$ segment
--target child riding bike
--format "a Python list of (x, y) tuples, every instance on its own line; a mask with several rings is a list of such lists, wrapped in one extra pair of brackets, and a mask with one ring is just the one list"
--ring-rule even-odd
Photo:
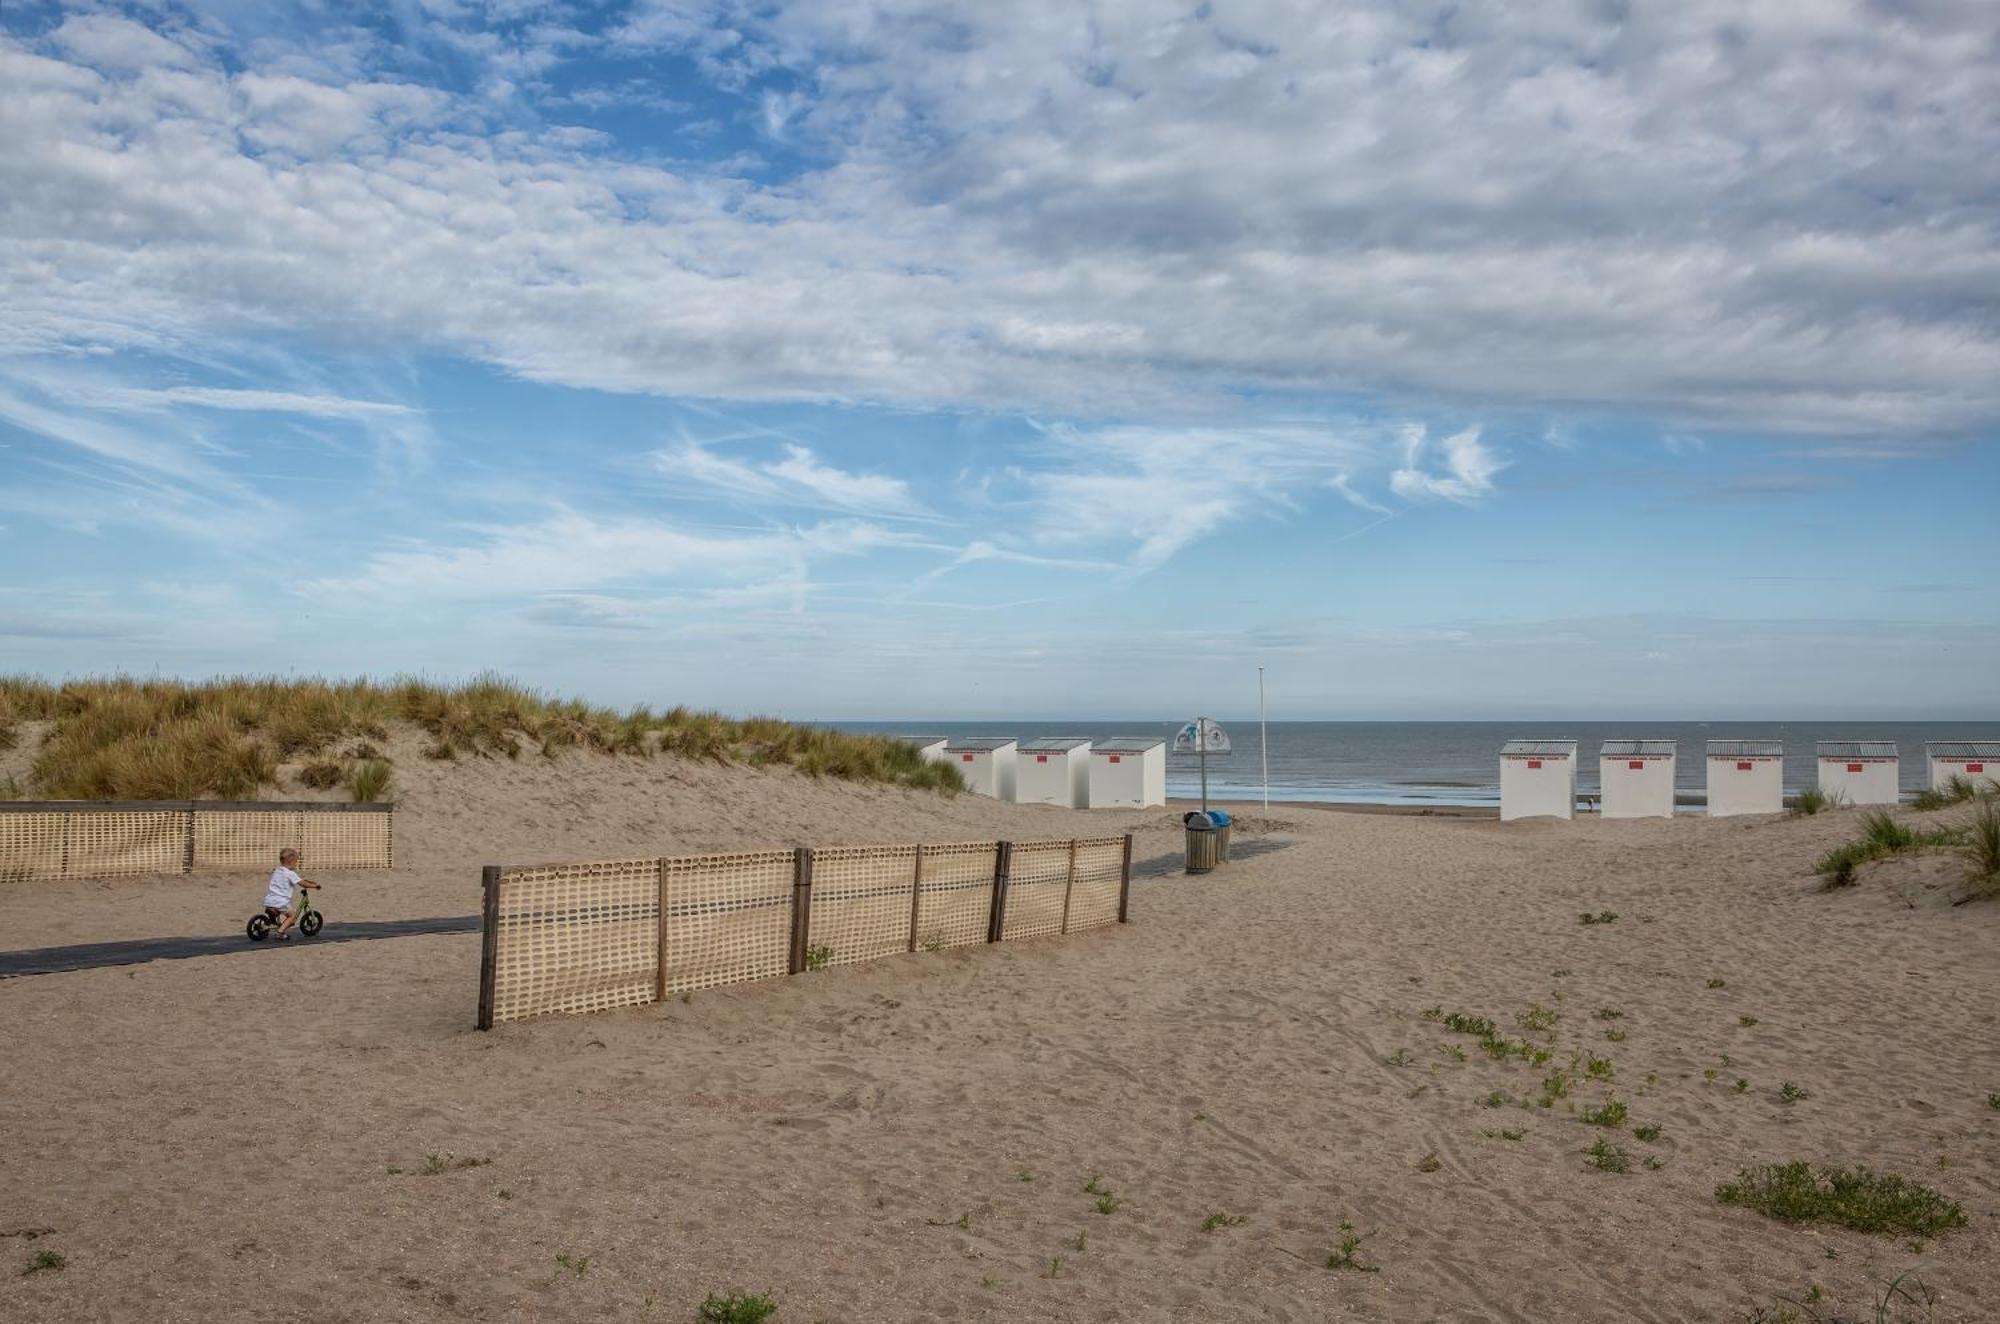
[(296, 870), (300, 858), (297, 849), (285, 848), (280, 853), (278, 866), (270, 876), (263, 902), (265, 916), (278, 925), (276, 936), (279, 941), (289, 940), (290, 933), (298, 918), (298, 908), (293, 904), (296, 891), (302, 889), (320, 890), (320, 883), (302, 878)]

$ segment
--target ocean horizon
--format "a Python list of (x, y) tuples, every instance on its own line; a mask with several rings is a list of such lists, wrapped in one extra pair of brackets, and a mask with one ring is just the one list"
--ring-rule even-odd
[[(1815, 744), (1821, 740), (1892, 740), (1899, 747), (1901, 788), (1906, 797), (1929, 783), (1924, 743), (1951, 739), (2000, 739), (2000, 721), (1716, 721), (1546, 722), (1480, 721), (1270, 721), (1268, 727), (1269, 798), (1276, 803), (1467, 807), (1498, 807), (1498, 750), (1507, 739), (1521, 737), (1575, 738), (1579, 749), (1579, 795), (1598, 791), (1598, 746), (1603, 740), (1629, 737), (1677, 740), (1676, 799), (1685, 808), (1705, 805), (1705, 741), (1712, 739), (1776, 738), (1785, 742), (1784, 791), (1789, 796), (1816, 783)], [(823, 723), (837, 729), (899, 735), (1066, 737), (1158, 736), (1169, 739), (1187, 719), (1168, 721), (843, 721)], [(1265, 792), (1258, 724), (1253, 720), (1221, 723), (1232, 737), (1232, 753), (1208, 759), (1209, 797), (1218, 800), (1261, 800)], [(1190, 798), (1200, 795), (1200, 764), (1196, 756), (1168, 753), (1168, 796)]]

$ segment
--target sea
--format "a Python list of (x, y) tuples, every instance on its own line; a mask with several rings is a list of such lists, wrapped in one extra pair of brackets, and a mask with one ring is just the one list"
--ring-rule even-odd
[[(1208, 796), (1222, 800), (1261, 800), (1265, 793), (1265, 761), (1271, 802), (1302, 803), (1498, 807), (1498, 750), (1509, 738), (1572, 737), (1579, 745), (1579, 793), (1595, 794), (1598, 788), (1597, 749), (1606, 739), (1645, 738), (1678, 740), (1677, 800), (1693, 810), (1705, 803), (1705, 742), (1711, 739), (1774, 738), (1784, 741), (1787, 795), (1816, 782), (1815, 743), (1824, 740), (1888, 740), (1899, 745), (1902, 787), (1906, 796), (1927, 785), (1926, 741), (2000, 738), (2000, 722), (1269, 722), (1261, 734), (1254, 719), (1222, 722), (1233, 750), (1207, 758)], [(829, 722), (843, 729), (902, 735), (1061, 737), (1159, 736), (1170, 739), (1184, 722), (918, 722)], [(1167, 770), (1169, 796), (1194, 799), (1201, 791), (1201, 764), (1194, 755), (1169, 754)]]

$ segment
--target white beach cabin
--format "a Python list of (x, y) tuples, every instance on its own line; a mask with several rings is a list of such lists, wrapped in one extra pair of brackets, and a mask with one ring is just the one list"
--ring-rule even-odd
[(1090, 767), (1091, 741), (1078, 738), (1038, 738), (1021, 743), (1018, 748), (1015, 800), (1020, 803), (1056, 805), (1071, 808), (1088, 808), (1090, 804)]
[(1545, 816), (1569, 819), (1574, 817), (1577, 777), (1577, 741), (1570, 739), (1519, 739), (1506, 742), (1500, 754), (1501, 819), (1505, 820)]
[(947, 738), (943, 736), (922, 735), (896, 737), (916, 749), (920, 756), (927, 761), (940, 762), (944, 761), (946, 756)]
[(1164, 739), (1152, 737), (1114, 737), (1095, 744), (1089, 753), (1088, 804), (1093, 808), (1163, 806), (1166, 802), (1166, 745)]
[(1930, 775), (1930, 788), (1941, 791), (1953, 777), (1961, 777), (1985, 790), (2000, 785), (2000, 741), (1990, 740), (1927, 742), (1926, 751)]
[(1603, 741), (1600, 751), (1600, 813), (1603, 818), (1673, 817), (1675, 806), (1676, 741), (1654, 739), (1619, 739)]
[(1834, 741), (1817, 743), (1818, 789), (1853, 805), (1895, 805), (1900, 799), (1899, 749), (1893, 741)]
[(1707, 812), (1710, 817), (1779, 813), (1783, 808), (1783, 753), (1781, 741), (1774, 739), (1719, 739), (1706, 742), (1706, 780)]
[(959, 737), (946, 741), (945, 760), (956, 765), (972, 793), (1002, 800), (1012, 800), (1015, 794), (1017, 749), (1016, 739), (1008, 737)]

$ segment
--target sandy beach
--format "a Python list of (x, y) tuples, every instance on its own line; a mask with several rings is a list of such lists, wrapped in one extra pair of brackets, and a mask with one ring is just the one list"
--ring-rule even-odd
[[(1137, 832), (1132, 924), (1078, 937), (890, 959), (595, 1016), (473, 1029), (478, 937), (466, 934), (290, 948), (1, 981), (0, 1317), (25, 1320), (690, 1319), (708, 1292), (772, 1291), (782, 1320), (1734, 1320), (1818, 1285), (1827, 1313), (1868, 1318), (1884, 1282), (1910, 1272), (1937, 1293), (1937, 1320), (1989, 1319), (2000, 1294), (2000, 1076), (1991, 1047), (2000, 1015), (2000, 908), (1956, 905), (1949, 860), (1890, 861), (1844, 893), (1818, 893), (1809, 862), (1854, 831), (1853, 817), (1552, 823), (1254, 808), (1237, 820), (1245, 858), (1204, 878), (1168, 872), (1179, 810), (1084, 814), (654, 759), (476, 759), (435, 765), (399, 752), (398, 868), (325, 878), (331, 921), (472, 913), (480, 864), (750, 846)], [(259, 885), (236, 875), (0, 888), (0, 947), (233, 930)], [(1742, 1166), (1795, 1159), (1868, 1166), (1926, 1182), (1964, 1205), (1970, 1226), (1925, 1243), (1771, 1220), (1714, 1198)], [(1484, 1016), (1552, 1051), (1608, 1057), (1611, 1074), (1537, 1107), (1546, 1067), (1490, 1060), (1428, 1010)], [(1630, 1154), (1628, 1173), (1592, 1170), (1584, 1153), (1603, 1135)], [(1612, 1097), (1629, 1105), (1630, 1124), (1607, 1132), (1579, 1115)], [(1352, 1268), (1326, 1268), (1346, 1222), (1360, 1239)], [(48, 1248), (68, 1267), (20, 1276)]]

